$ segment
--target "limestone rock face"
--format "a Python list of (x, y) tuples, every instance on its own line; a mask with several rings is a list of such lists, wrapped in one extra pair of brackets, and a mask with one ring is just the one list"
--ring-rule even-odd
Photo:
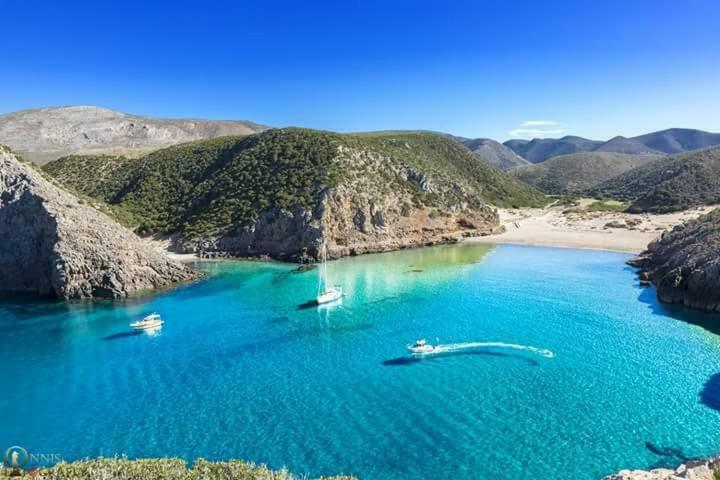
[(708, 214), (682, 224), (663, 234), (660, 238), (649, 245), (647, 250), (627, 263), (639, 267), (640, 281), (649, 281), (656, 285), (658, 292), (658, 297), (662, 302), (682, 304), (688, 307), (711, 312), (720, 312), (720, 209), (716, 209)]
[(97, 297), (114, 298), (127, 296), (141, 290), (163, 287), (194, 278), (198, 275), (188, 268), (172, 261), (144, 244), (138, 237), (84, 202), (46, 180), (35, 170), (21, 163), (7, 148), (0, 147), (0, 293), (19, 292), (55, 296), (63, 299)]
[(623, 470), (613, 475), (606, 476), (604, 480), (715, 480), (714, 471), (717, 471), (718, 457), (706, 461), (700, 460), (694, 461), (690, 461), (677, 467), (675, 470), (660, 468), (647, 471), (641, 470)]

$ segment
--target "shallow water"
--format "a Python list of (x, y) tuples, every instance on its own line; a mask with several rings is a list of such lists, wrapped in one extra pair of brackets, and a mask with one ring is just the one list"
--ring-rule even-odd
[[(0, 362), (3, 380), (0, 402), (0, 449), (19, 444), (32, 453), (60, 453), (65, 460), (102, 455), (206, 457), (212, 459), (243, 458), (312, 475), (352, 473), (364, 479), (457, 478), (560, 478), (593, 479), (622, 468), (668, 464), (720, 451), (720, 340), (710, 330), (717, 317), (671, 311), (657, 303), (653, 289), (641, 289), (623, 254), (562, 249), (466, 244), (350, 258), (330, 263), (330, 276), (350, 293), (338, 306), (319, 308), (309, 302), (317, 292), (317, 271), (294, 273), (291, 265), (228, 261), (197, 264), (212, 274), (210, 279), (147, 298), (120, 302), (74, 302), (0, 301)], [(423, 336), (433, 343), (497, 342), (550, 350), (555, 356), (499, 345), (475, 345), (420, 358), (406, 355), (405, 345)], [(127, 324), (152, 311), (160, 311), (167, 323), (155, 336), (129, 334)]]

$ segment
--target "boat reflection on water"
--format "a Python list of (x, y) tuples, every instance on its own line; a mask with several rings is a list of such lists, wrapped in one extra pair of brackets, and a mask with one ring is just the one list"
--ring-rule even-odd
[(160, 335), (162, 331), (162, 326), (158, 326), (156, 327), (148, 328), (143, 330), (142, 332), (146, 335), (150, 337), (155, 337), (160, 336)]

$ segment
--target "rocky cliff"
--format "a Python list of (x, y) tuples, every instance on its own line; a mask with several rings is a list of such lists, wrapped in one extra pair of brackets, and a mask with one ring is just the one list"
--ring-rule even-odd
[(227, 135), (251, 134), (266, 129), (262, 126), (248, 121), (216, 121), (192, 119), (161, 119), (128, 114), (92, 106), (71, 106), (27, 110), (0, 115), (0, 143), (8, 146), (28, 159), (38, 163), (43, 163), (71, 154), (100, 153), (131, 156), (138, 156), (152, 150), (190, 141)]
[(650, 244), (645, 252), (630, 261), (631, 265), (639, 267), (640, 281), (651, 282), (657, 286), (658, 297), (662, 302), (682, 304), (692, 308), (713, 312), (720, 312), (720, 209), (716, 209), (708, 214), (675, 227)]
[(142, 235), (171, 235), (175, 250), (209, 256), (270, 256), (281, 260), (315, 261), (319, 247), (325, 240), (332, 257), (454, 241), (466, 236), (490, 234), (500, 228), (495, 206), (538, 206), (547, 203), (546, 196), (472, 155), (466, 148), (443, 136), (429, 133), (386, 132), (375, 134), (347, 135), (292, 128), (272, 130), (246, 137), (225, 137), (166, 148), (138, 159), (124, 161), (114, 157), (68, 157), (45, 165), (44, 170), (71, 188), (108, 203), (126, 214), (127, 221)]
[(161, 254), (149, 248), (135, 235), (84, 202), (48, 181), (32, 168), (21, 163), (9, 149), (0, 146), (0, 237), (2, 241), (0, 252), (0, 293), (22, 292), (43, 295), (53, 295), (59, 298), (124, 297), (141, 290), (163, 287), (193, 278), (197, 275), (186, 267), (168, 260)]

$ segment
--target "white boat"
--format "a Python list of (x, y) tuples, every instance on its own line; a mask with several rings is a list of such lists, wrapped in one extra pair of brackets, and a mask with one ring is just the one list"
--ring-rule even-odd
[(407, 345), (408, 350), (414, 354), (425, 354), (434, 352), (438, 347), (427, 343), (425, 339), (420, 339), (415, 342), (416, 343), (411, 345)]
[(319, 271), (319, 275), (318, 294), (316, 298), (316, 301), (318, 305), (334, 302), (340, 300), (343, 296), (343, 288), (337, 285), (328, 287), (327, 256), (327, 251), (326, 244), (324, 241), (321, 248), (321, 265)]
[(342, 298), (343, 292), (341, 287), (334, 286), (329, 288), (322, 292), (317, 296), (316, 300), (318, 304), (323, 304), (333, 302), (338, 300)]
[(158, 313), (152, 313), (141, 320), (131, 323), (129, 326), (136, 330), (142, 330), (157, 329), (162, 326), (164, 322)]

